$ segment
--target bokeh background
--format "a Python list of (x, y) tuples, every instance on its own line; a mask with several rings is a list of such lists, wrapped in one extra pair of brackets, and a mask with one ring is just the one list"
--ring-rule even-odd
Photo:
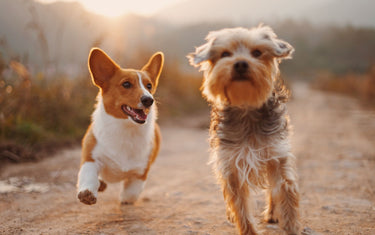
[(207, 112), (208, 108), (199, 91), (203, 75), (187, 63), (186, 55), (204, 42), (204, 37), (209, 31), (227, 27), (253, 27), (263, 23), (271, 26), (279, 36), (292, 44), (296, 50), (292, 60), (285, 61), (281, 66), (282, 76), (288, 83), (304, 82), (315, 88), (345, 94), (359, 99), (364, 107), (375, 108), (375, 2), (371, 0), (234, 0), (216, 0), (110, 1), (0, 0), (0, 162), (9, 161), (15, 162), (33, 160), (40, 158), (68, 145), (78, 144), (88, 126), (98, 90), (91, 82), (87, 67), (87, 57), (91, 47), (100, 47), (124, 68), (140, 68), (155, 51), (163, 51), (167, 57), (156, 96), (159, 102), (160, 122), (164, 123), (191, 115)]

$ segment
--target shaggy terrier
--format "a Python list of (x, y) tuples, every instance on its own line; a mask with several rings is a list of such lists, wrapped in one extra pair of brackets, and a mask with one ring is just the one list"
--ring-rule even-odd
[(264, 215), (265, 220), (270, 223), (277, 223), (288, 234), (298, 234), (300, 229), (299, 216), (299, 196), (295, 166), (295, 158), (291, 152), (288, 137), (289, 121), (286, 104), (288, 97), (288, 92), (279, 76), (279, 62), (283, 59), (291, 58), (294, 48), (288, 43), (279, 39), (270, 27), (261, 26), (252, 29), (238, 28), (223, 29), (209, 33), (206, 38), (206, 43), (196, 48), (195, 52), (188, 55), (191, 64), (204, 70), (204, 79), (202, 87), (202, 94), (212, 106), (210, 132), (211, 160), (214, 170), (221, 185), (226, 206), (228, 219), (237, 225), (240, 234), (258, 234), (251, 213), (251, 205), (249, 201), (252, 192), (258, 188), (266, 189), (268, 200)]

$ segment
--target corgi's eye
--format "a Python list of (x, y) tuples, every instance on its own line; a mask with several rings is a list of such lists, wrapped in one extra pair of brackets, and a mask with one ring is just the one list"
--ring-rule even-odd
[(152, 85), (153, 84), (149, 83), (146, 85), (147, 89), (151, 90), (152, 89)]
[(222, 58), (231, 56), (231, 53), (227, 51), (223, 51), (225, 52), (222, 52), (221, 57)]
[(128, 82), (125, 82), (121, 85), (125, 88), (128, 89), (132, 87), (132, 84), (131, 83), (127, 81)]
[(254, 50), (250, 53), (254, 56), (253, 57), (257, 58), (261, 56), (262, 54), (262, 52), (260, 50), (256, 49)]

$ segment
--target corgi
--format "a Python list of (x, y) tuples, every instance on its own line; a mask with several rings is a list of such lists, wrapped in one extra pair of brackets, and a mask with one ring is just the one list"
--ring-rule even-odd
[(91, 205), (96, 203), (99, 191), (104, 191), (108, 183), (121, 182), (120, 200), (122, 204), (132, 204), (136, 201), (143, 189), (151, 166), (158, 155), (161, 139), (160, 129), (156, 122), (157, 116), (157, 109), (153, 96), (156, 90), (164, 62), (164, 56), (162, 52), (155, 53), (141, 70), (129, 69), (123, 69), (112, 60), (105, 52), (98, 48), (93, 48), (90, 52), (88, 59), (88, 65), (93, 83), (99, 88), (96, 107), (92, 115), (92, 121), (82, 141), (82, 148), (80, 168), (78, 176), (77, 189), (77, 196), (81, 203)]

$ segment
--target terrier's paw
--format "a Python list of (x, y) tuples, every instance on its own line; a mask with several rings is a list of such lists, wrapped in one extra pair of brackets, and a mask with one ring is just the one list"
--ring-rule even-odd
[(305, 227), (301, 233), (301, 235), (321, 235), (323, 234), (319, 233), (308, 227)]
[(78, 194), (78, 199), (83, 203), (89, 205), (95, 204), (97, 199), (93, 193), (87, 189), (83, 191), (80, 191)]
[(264, 218), (264, 219), (267, 223), (274, 224), (278, 223), (278, 219), (274, 217), (271, 213), (267, 213)]
[(287, 223), (283, 226), (281, 226), (285, 232), (289, 235), (296, 235), (301, 234), (300, 231), (300, 223), (297, 221), (293, 221), (295, 222), (288, 221), (288, 223)]
[(277, 217), (275, 216), (274, 209), (274, 205), (270, 205), (263, 213), (264, 217), (264, 221), (271, 224), (275, 224), (279, 222)]
[(271, 224), (275, 224), (279, 222), (278, 221), (277, 219), (270, 218), (265, 220), (267, 221), (266, 222)]
[(226, 212), (227, 220), (232, 223), (236, 222), (234, 220), (234, 216), (233, 212), (229, 209), (227, 207)]

